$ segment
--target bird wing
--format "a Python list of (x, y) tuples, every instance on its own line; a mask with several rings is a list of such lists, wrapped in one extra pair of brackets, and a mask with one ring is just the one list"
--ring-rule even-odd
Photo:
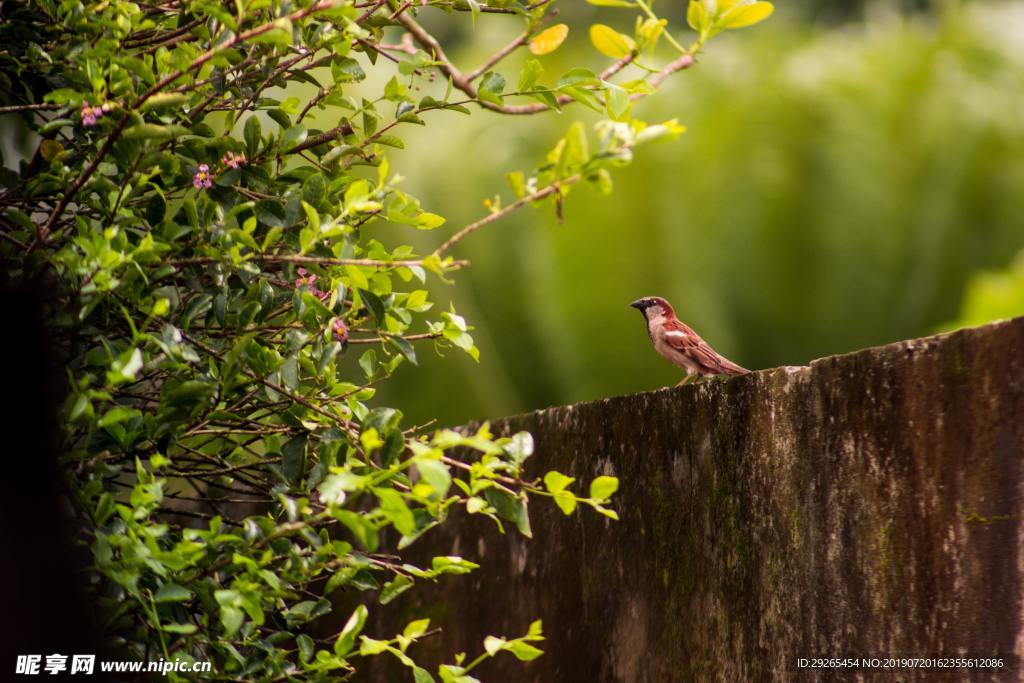
[(745, 374), (749, 371), (723, 357), (712, 349), (696, 332), (677, 319), (666, 322), (664, 328), (664, 338), (669, 345), (680, 353), (685, 355), (706, 370), (710, 374), (723, 374), (732, 375)]

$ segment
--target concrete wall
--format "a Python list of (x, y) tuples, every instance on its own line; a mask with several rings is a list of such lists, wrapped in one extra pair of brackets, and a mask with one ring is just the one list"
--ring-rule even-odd
[(1024, 318), (1010, 322), (821, 359), (806, 367), (779, 368), (735, 379), (546, 410), (501, 421), (499, 431), (531, 430), (538, 445), (529, 473), (540, 476), (550, 468), (577, 476), (585, 485), (598, 474), (614, 474), (622, 483), (613, 503), (622, 518), (618, 523), (587, 511), (566, 518), (552, 504), (532, 505), (534, 539), (499, 535), (492, 525), (463, 518), (427, 542), (436, 553), (448, 550), (482, 563), (481, 571), (415, 589), (399, 599), (408, 615), (434, 614), (445, 630), (416, 651), (479, 653), (484, 634), (520, 635), (532, 619), (543, 618), (547, 654), (527, 665), (506, 654), (478, 674), (485, 681), (849, 680), (850, 673), (798, 670), (797, 657), (932, 656), (1002, 656), (1008, 668), (939, 675), (934, 671), (902, 671), (902, 680), (1022, 680), (1016, 660), (1024, 648), (1022, 509), (1024, 486)]

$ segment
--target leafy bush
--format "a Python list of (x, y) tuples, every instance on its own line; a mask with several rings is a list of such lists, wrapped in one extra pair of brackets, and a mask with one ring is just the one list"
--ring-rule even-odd
[[(554, 78), (544, 72), (543, 57), (567, 38), (568, 26), (552, 24), (552, 3), (350, 0), (133, 3), (121, 0), (5, 3), (2, 113), (17, 114), (37, 138), (35, 153), (2, 179), (3, 258), (23, 277), (50, 266), (60, 279), (62, 307), (52, 317), (68, 340), (67, 462), (84, 542), (91, 547), (101, 626), (138, 658), (211, 660), (222, 677), (307, 681), (347, 675), (366, 657), (388, 653), (413, 669), (416, 681), (434, 680), (408, 653), (432, 626), (420, 618), (384, 640), (363, 634), (371, 598), (385, 606), (417, 582), (477, 569), (468, 559), (440, 554), (425, 568), (403, 562), (400, 552), (455, 512), (484, 515), (530, 536), (529, 499), (548, 496), (568, 515), (581, 503), (615, 519), (607, 504), (619, 482), (599, 476), (584, 493), (572, 492), (573, 478), (551, 471), (538, 481), (523, 477), (533, 444), (528, 433), (496, 438), (485, 425), (471, 433), (404, 425), (399, 409), (371, 404), (376, 388), (406, 363), (416, 364), (418, 342), (478, 355), (467, 322), (453, 309), (435, 308), (422, 284), (430, 277), (446, 279), (466, 264), (449, 254), (462, 239), (527, 204), (562, 206), (572, 186), (585, 181), (609, 191), (611, 169), (630, 160), (634, 145), (681, 132), (674, 120), (651, 126), (631, 117), (632, 101), (652, 93), (668, 76), (691, 65), (703, 42), (719, 31), (757, 23), (772, 11), (769, 3), (727, 0), (693, 2), (689, 19), (699, 38), (684, 49), (644, 0), (594, 3), (640, 8), (633, 36), (597, 24), (588, 31), (595, 48), (612, 61), (599, 73), (578, 66)], [(402, 190), (386, 156), (406, 127), (481, 109), (512, 116), (558, 110), (576, 103), (604, 114), (594, 139), (576, 122), (534, 171), (510, 175), (514, 199), (490, 201), (490, 211), (421, 256), (401, 243), (404, 230), (440, 230), (446, 221)], [(420, 19), (520, 21), (523, 33), (472, 72), (460, 71)], [(540, 622), (519, 639), (489, 637), (475, 660), (461, 654), (437, 671), (443, 681), (471, 681), (468, 671), (503, 650), (525, 661), (539, 655)], [(313, 640), (304, 626), (332, 611), (334, 600), (353, 611), (336, 637)], [(534, 53), (511, 87), (496, 67), (508, 54), (521, 49)], [(326, 131), (308, 126), (313, 109), (331, 111), (337, 123)], [(316, 87), (316, 96), (305, 102), (289, 93), (296, 83)], [(673, 55), (664, 61), (655, 52), (666, 41)], [(343, 587), (360, 598), (331, 596)]]

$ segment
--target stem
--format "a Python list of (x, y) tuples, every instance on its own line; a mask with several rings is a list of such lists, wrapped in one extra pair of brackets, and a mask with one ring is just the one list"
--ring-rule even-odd
[[(637, 4), (648, 17), (656, 21), (661, 19), (652, 10), (646, 0), (636, 0)], [(687, 54), (690, 52), (681, 46), (671, 35), (666, 29), (663, 33), (666, 40), (678, 51), (683, 54)]]
[(554, 182), (542, 189), (519, 199), (498, 211), (494, 212), (479, 220), (464, 227), (435, 250), (434, 255), (439, 257), (455, 244), (467, 236), (491, 223), (496, 221), (528, 203), (548, 197), (558, 191), (562, 185), (573, 185), (583, 177), (579, 173), (567, 178)]

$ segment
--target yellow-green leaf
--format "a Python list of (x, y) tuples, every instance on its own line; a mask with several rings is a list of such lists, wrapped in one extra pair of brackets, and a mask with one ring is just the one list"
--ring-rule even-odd
[(723, 14), (718, 24), (720, 28), (727, 29), (736, 29), (750, 26), (760, 22), (769, 17), (774, 12), (774, 6), (769, 2), (755, 2), (752, 4), (735, 7)]
[(567, 36), (569, 31), (569, 27), (563, 23), (551, 27), (543, 31), (532, 39), (529, 44), (529, 48), (532, 53), (538, 55), (547, 54), (554, 51), (560, 46)]
[(554, 501), (564, 514), (567, 515), (572, 514), (576, 507), (576, 498), (571, 492), (565, 491), (560, 491), (552, 495), (554, 500)]
[(687, 12), (687, 21), (689, 26), (696, 31), (701, 31), (705, 25), (707, 20), (707, 12), (701, 0), (691, 0)]
[(592, 481), (590, 488), (590, 497), (599, 500), (608, 500), (618, 489), (619, 482), (616, 477), (608, 476), (599, 476)]
[(50, 139), (44, 139), (40, 144), (39, 150), (42, 157), (47, 162), (51, 161), (64, 151), (63, 145), (58, 141)]
[(591, 41), (597, 50), (605, 55), (619, 60), (631, 53), (635, 46), (632, 39), (603, 24), (596, 24), (591, 26), (589, 32)]
[(189, 96), (184, 93), (157, 93), (148, 98), (141, 106), (141, 110), (145, 111), (156, 108), (168, 108), (179, 107), (189, 100)]
[(751, 4), (751, 0), (717, 0), (713, 3), (713, 7), (716, 13), (720, 15), (725, 13), (740, 5), (747, 5)]

